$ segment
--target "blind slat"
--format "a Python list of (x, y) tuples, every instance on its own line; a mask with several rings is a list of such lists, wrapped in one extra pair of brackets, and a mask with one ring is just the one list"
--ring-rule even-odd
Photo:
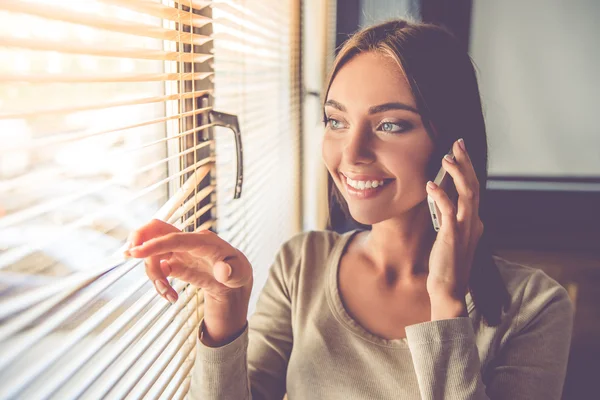
[[(61, 387), (100, 351), (120, 332), (124, 330), (131, 322), (135, 317), (141, 315), (143, 311), (152, 301), (158, 298), (153, 288), (139, 298), (135, 303), (120, 315), (106, 328), (96, 338), (93, 342), (82, 351), (78, 353), (73, 357), (57, 366), (54, 380), (45, 380), (37, 392), (49, 396)], [(181, 282), (175, 282), (172, 287), (178, 291), (183, 289), (185, 284)], [(161, 298), (155, 306), (163, 309), (167, 306)]]
[[(160, 374), (164, 371), (177, 352), (196, 330), (196, 326), (201, 321), (198, 317), (197, 295), (195, 293), (187, 305), (191, 310), (185, 310), (185, 305), (180, 311), (183, 315), (175, 325), (162, 327), (166, 329), (176, 328), (171, 334), (167, 335), (158, 330), (152, 335), (148, 334), (145, 344), (136, 349), (130, 349), (131, 355), (127, 363), (115, 369), (113, 375), (125, 384), (120, 387), (116, 388), (110, 392), (106, 390), (107, 385), (103, 383), (102, 391), (94, 393), (92, 397), (97, 398), (97, 394), (107, 394), (109, 398), (123, 398), (127, 397), (143, 399)], [(130, 393), (139, 382), (142, 389), (136, 393)], [(144, 363), (136, 362), (136, 358), (144, 358)], [(152, 344), (152, 353), (148, 352)], [(145, 359), (151, 353), (150, 360)], [(161, 362), (157, 361), (163, 356)], [(176, 338), (179, 333), (180, 337)]]
[[(23, 310), (28, 310), (20, 314), (8, 323), (0, 327), (0, 341), (7, 339), (11, 335), (30, 324), (38, 318), (59, 304), (80, 288), (85, 286), (85, 283), (92, 280), (113, 269), (114, 265), (107, 264), (100, 267), (73, 274), (61, 280), (53, 285), (44, 286), (21, 295), (14, 296), (8, 300), (3, 301), (0, 313), (0, 319), (6, 319), (14, 314)], [(131, 268), (133, 267), (130, 261), (127, 265)]]
[(31, 243), (14, 248), (0, 255), (0, 270), (7, 267), (26, 256), (39, 249), (44, 248), (64, 238), (67, 233), (92, 223), (95, 219), (107, 214), (112, 211), (120, 209), (136, 200), (160, 186), (168, 183), (203, 165), (209, 164), (214, 162), (213, 157), (199, 161), (198, 165), (193, 165), (171, 175), (167, 178), (161, 180), (155, 183), (133, 195), (124, 201), (109, 205), (75, 221), (64, 225), (60, 232), (61, 234), (50, 238), (40, 239)]
[[(177, 209), (177, 210), (168, 220), (168, 222), (173, 224), (178, 220), (185, 214), (191, 211), (196, 207), (196, 203), (203, 201), (204, 199), (215, 191), (215, 185), (211, 185), (205, 187), (198, 192), (194, 197)], [(200, 213), (198, 210), (198, 214)]]
[(206, 164), (194, 170), (193, 173), (171, 198), (166, 202), (156, 215), (155, 217), (165, 221), (172, 216), (184, 201), (195, 189), (209, 172), (212, 167), (212, 164)]
[[(82, 198), (91, 196), (109, 186), (105, 183), (95, 187), (90, 188), (85, 191), (73, 194), (66, 197), (55, 199), (49, 202), (40, 204), (37, 208), (26, 209), (22, 212), (11, 215), (11, 219), (8, 218), (4, 221), (0, 220), (8, 226), (17, 224), (22, 221), (26, 221), (32, 219), (33, 217), (51, 213), (62, 207), (63, 208), (68, 205), (73, 203)], [(201, 142), (196, 146), (169, 158), (164, 160), (158, 161), (156, 165), (160, 165), (169, 159), (175, 159), (179, 156), (191, 153), (198, 150), (212, 145), (214, 141)], [(195, 176), (206, 175), (210, 169), (210, 165), (205, 168), (201, 166), (196, 172)], [(35, 180), (28, 184), (36, 185)], [(172, 201), (181, 201), (176, 198)], [(177, 203), (171, 203), (176, 207)], [(48, 178), (48, 175), (42, 176)], [(202, 159), (200, 163), (204, 161)], [(147, 169), (148, 167), (143, 167)]]
[[(103, 388), (108, 389), (112, 388), (112, 384), (128, 369), (121, 370), (114, 367), (109, 368), (123, 354), (125, 358), (125, 364), (128, 364), (129, 360), (136, 361), (131, 355), (138, 349), (145, 349), (151, 344), (153, 339), (171, 323), (184, 308), (183, 306), (196, 296), (191, 296), (183, 301), (179, 301), (170, 307), (167, 301), (162, 299), (141, 319), (120, 338), (111, 349), (98, 354), (100, 360), (95, 360), (91, 373), (86, 374), (86, 379), (77, 379), (72, 387), (65, 390), (66, 393), (61, 392), (60, 397), (66, 399), (79, 399), (103, 374), (107, 373)], [(181, 293), (184, 287), (178, 287), (176, 290)], [(92, 398), (101, 398), (97, 396), (89, 396)], [(134, 348), (130, 347), (137, 341)]]
[[(198, 301), (197, 290), (191, 290), (189, 294), (182, 293), (177, 302), (169, 308), (165, 314), (132, 346), (126, 349), (120, 360), (111, 365), (111, 369), (105, 368), (107, 372), (102, 377), (101, 384), (97, 384), (93, 390), (84, 392), (91, 398), (105, 398), (108, 394), (108, 398), (124, 398), (162, 353), (185, 325), (188, 319), (197, 314)], [(111, 389), (124, 378), (128, 379), (118, 393), (112, 393)], [(189, 336), (189, 327), (182, 332), (185, 337)], [(136, 363), (137, 359), (141, 361)]]
[(148, 283), (148, 279), (145, 277), (137, 280), (128, 290), (130, 291), (123, 293), (109, 302), (104, 307), (67, 335), (59, 346), (46, 353), (32, 365), (30, 367), (25, 374), (19, 376), (3, 389), (9, 396), (17, 394), (47, 369), (60, 358), (89, 334), (130, 298), (132, 294)]
[[(192, 335), (194, 343), (189, 352), (189, 356), (180, 363), (174, 371), (175, 373), (169, 376), (168, 384), (164, 384), (157, 388), (156, 393), (149, 393), (146, 398), (151, 399), (157, 399), (161, 398), (168, 399), (173, 399), (176, 392), (180, 389), (184, 382), (184, 380), (189, 378), (189, 375), (194, 365), (197, 341), (196, 337), (197, 335), (197, 329), (192, 332)], [(176, 376), (175, 380), (172, 379)]]
[[(226, 0), (216, 0), (212, 2), (213, 14), (221, 10), (228, 12), (238, 17), (248, 21), (254, 21), (259, 23), (265, 27), (271, 27), (276, 30), (279, 30), (283, 21), (272, 13), (271, 13), (269, 8), (273, 6), (273, 2), (269, 2), (268, 7), (255, 11), (247, 7), (234, 1)], [(256, 6), (258, 3), (254, 3)]]
[(29, 3), (18, 0), (3, 0), (0, 3), (0, 11), (6, 11), (25, 14), (52, 20), (75, 24), (118, 33), (128, 34), (187, 44), (202, 45), (212, 40), (209, 36), (188, 33), (166, 28), (111, 18), (75, 12), (69, 10), (65, 8), (37, 3)]
[[(144, 14), (151, 15), (155, 17), (176, 22), (182, 21), (184, 23), (199, 28), (201, 28), (212, 22), (211, 18), (196, 14), (176, 8), (167, 6), (160, 3), (146, 0), (98, 0), (104, 3), (115, 5), (133, 10)], [(197, 9), (203, 8), (209, 5), (207, 2), (203, 7), (194, 7)]]
[[(13, 343), (11, 347), (5, 351), (0, 362), (0, 370), (4, 369), (9, 364), (17, 357), (47, 334), (51, 332), (56, 328), (78, 312), (81, 308), (99, 296), (105, 290), (133, 268), (135, 264), (131, 263), (129, 268), (116, 268), (112, 273), (96, 282), (93, 287), (86, 288), (87, 282), (82, 285), (76, 287), (71, 293), (67, 293), (67, 298), (83, 289), (83, 293), (77, 297), (77, 301), (72, 301), (63, 308), (56, 312), (41, 325), (38, 325), (27, 333), (27, 335), (17, 338), (16, 343)], [(9, 326), (5, 329), (9, 331), (14, 331), (14, 328)], [(31, 323), (34, 321), (26, 321)]]
[(93, 46), (83, 43), (71, 42), (43, 41), (35, 39), (23, 38), (0, 37), (0, 47), (7, 47), (39, 51), (58, 52), (64, 54), (74, 54), (81, 55), (130, 59), (137, 59), (163, 61), (177, 61), (203, 63), (213, 58), (212, 54), (194, 53), (184, 53), (173, 51), (158, 50), (141, 48), (127, 47), (113, 47)]
[[(106, 342), (99, 348), (94, 348), (94, 353), (87, 351), (84, 353), (89, 361), (93, 355), (97, 356), (100, 360), (95, 360), (90, 372), (86, 372), (86, 379), (75, 379), (72, 386), (66, 388), (65, 392), (60, 394), (60, 399), (76, 399), (96, 381), (119, 356), (137, 340), (156, 319), (166, 315), (167, 320), (176, 315), (179, 310), (178, 308), (168, 306), (169, 303), (162, 299), (158, 301), (138, 320), (134, 326), (126, 330), (125, 334), (109, 349), (99, 352), (100, 348), (104, 347)], [(38, 392), (41, 393), (53, 394), (60, 387), (54, 384), (50, 385), (46, 385)], [(172, 286), (177, 292), (181, 292), (187, 284), (181, 282), (177, 282)], [(76, 369), (73, 371), (73, 362), (71, 359), (67, 367), (71, 371), (76, 373), (84, 364), (78, 364)], [(60, 374), (55, 373), (52, 383), (64, 375), (64, 371), (60, 371)], [(129, 320), (124, 322), (130, 322), (134, 315), (128, 313)], [(77, 357), (76, 361), (80, 361), (81, 357)], [(156, 297), (152, 292), (152, 299)]]
[(213, 204), (207, 204), (207, 205), (203, 207), (183, 222), (182, 225), (186, 227), (188, 226), (198, 218), (199, 218), (210, 211), (211, 211), (214, 206)]
[(197, 231), (201, 231), (211, 229), (214, 225), (216, 221), (214, 220), (209, 220), (205, 222), (202, 225), (198, 226)]
[(4, 113), (0, 114), (0, 119), (6, 119), (25, 118), (47, 114), (58, 115), (86, 111), (97, 110), (116, 107), (154, 103), (163, 103), (169, 101), (189, 99), (203, 96), (208, 94), (212, 94), (212, 90), (202, 90), (197, 92), (181, 94), (175, 94), (164, 96), (149, 97), (109, 102), (105, 103), (85, 105), (86, 106), (77, 106), (65, 108), (54, 108), (30, 110), (18, 113)]
[[(39, 204), (35, 207), (25, 209), (21, 212), (15, 213), (0, 220), (0, 229), (8, 227), (23, 222), (71, 203), (86, 196), (92, 195), (101, 191), (118, 182), (118, 176), (99, 185), (94, 186), (83, 191), (52, 200), (48, 202)], [(180, 155), (185, 155), (212, 144), (212, 142), (202, 142), (192, 148), (147, 165), (137, 170), (130, 173), (134, 176), (138, 175), (166, 162), (170, 160), (177, 159)], [(205, 159), (198, 162), (196, 166), (199, 168), (194, 176), (199, 182), (210, 170), (211, 165), (205, 166), (212, 160)], [(194, 188), (189, 188), (190, 193)], [(177, 203), (172, 206), (178, 207)], [(140, 197), (139, 194), (134, 199)], [(166, 183), (169, 181), (159, 182)]]
[(185, 381), (184, 379), (182, 386), (177, 391), (172, 399), (173, 400), (180, 400), (187, 399), (191, 381), (191, 379), (186, 379)]
[(213, 73), (162, 73), (142, 74), (136, 73), (104, 75), (96, 74), (41, 74), (0, 73), (0, 83), (19, 82), (34, 84), (63, 83), (117, 83), (140, 82), (188, 81), (193, 80), (203, 80), (211, 77)]
[[(211, 108), (204, 108), (182, 113), (140, 122), (135, 124), (119, 126), (112, 128), (89, 132), (70, 134), (54, 134), (47, 138), (39, 139), (25, 145), (14, 145), (11, 147), (7, 147), (7, 149), (13, 151), (18, 149), (48, 146), (66, 142), (84, 139), (88, 139), (94, 137), (128, 130), (185, 118), (200, 114), (208, 113)], [(214, 124), (208, 124), (174, 135), (157, 140), (147, 145), (151, 145), (182, 137), (190, 133), (195, 132), (212, 127)], [(0, 149), (0, 154), (2, 153), (2, 149)]]

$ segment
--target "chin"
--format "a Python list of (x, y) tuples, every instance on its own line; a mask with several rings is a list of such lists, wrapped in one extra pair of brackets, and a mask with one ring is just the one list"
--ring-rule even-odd
[(364, 210), (366, 209), (358, 210), (350, 208), (349, 211), (352, 218), (357, 222), (364, 225), (373, 225), (380, 222), (384, 221), (390, 217), (382, 214), (381, 209), (377, 210)]

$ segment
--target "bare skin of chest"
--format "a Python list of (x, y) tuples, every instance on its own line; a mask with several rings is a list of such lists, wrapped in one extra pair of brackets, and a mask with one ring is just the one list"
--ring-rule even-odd
[(365, 329), (375, 335), (385, 339), (398, 339), (406, 337), (405, 330), (406, 326), (429, 321), (431, 317), (431, 309), (428, 294), (426, 288), (426, 276), (420, 277), (409, 283), (403, 282), (395, 275), (393, 270), (388, 270), (384, 272), (377, 272), (362, 259), (349, 254), (343, 257), (340, 263), (338, 281), (340, 296), (348, 314)]

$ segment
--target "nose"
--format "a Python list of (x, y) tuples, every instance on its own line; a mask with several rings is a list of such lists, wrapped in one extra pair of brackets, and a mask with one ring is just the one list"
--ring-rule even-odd
[(344, 149), (343, 156), (349, 165), (364, 164), (370, 164), (376, 159), (371, 144), (371, 134), (365, 129), (357, 127), (349, 130)]

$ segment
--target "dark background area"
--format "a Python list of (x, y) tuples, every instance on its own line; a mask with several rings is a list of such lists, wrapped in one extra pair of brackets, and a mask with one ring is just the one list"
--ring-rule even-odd
[[(489, 176), (487, 197), (489, 216), (486, 222), (486, 231), (490, 236), (497, 254), (508, 259), (543, 270), (567, 289), (576, 308), (575, 322), (567, 377), (562, 398), (567, 400), (598, 398), (596, 381), (600, 376), (600, 306), (600, 173), (600, 165), (597, 177)], [(445, 26), (469, 49), (473, 1), (413, 0), (396, 1), (374, 0), (338, 0), (337, 17), (337, 48), (361, 26), (375, 20), (383, 20), (401, 16)], [(339, 231), (346, 231), (357, 227), (346, 219), (339, 207), (335, 206), (331, 211), (330, 228)]]

